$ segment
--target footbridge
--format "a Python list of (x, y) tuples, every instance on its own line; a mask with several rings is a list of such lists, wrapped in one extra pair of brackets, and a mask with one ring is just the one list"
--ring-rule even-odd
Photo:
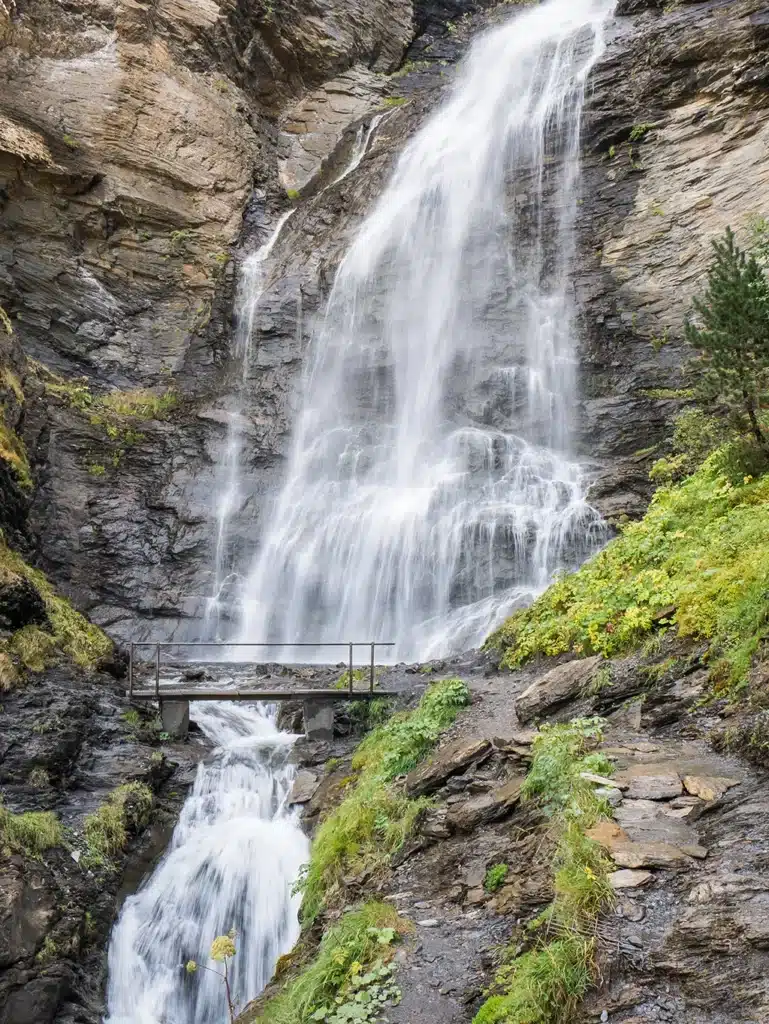
[[(129, 649), (128, 685), (127, 695), (131, 701), (152, 701), (158, 704), (164, 731), (178, 738), (186, 735), (189, 727), (189, 707), (191, 701), (242, 701), (259, 702), (302, 701), (306, 735), (313, 740), (331, 740), (333, 733), (333, 706), (337, 701), (364, 700), (398, 695), (397, 690), (376, 689), (376, 650), (395, 646), (392, 642), (284, 643), (172, 642), (130, 642)], [(344, 675), (334, 687), (309, 687), (291, 684), (300, 682), (289, 675), (283, 688), (262, 688), (257, 685), (266, 677), (255, 674), (254, 685), (210, 687), (191, 685), (188, 675), (198, 667), (204, 677), (206, 667), (221, 669), (227, 665), (242, 674), (244, 666), (256, 668), (263, 663), (252, 660), (222, 662), (211, 657), (211, 652), (220, 648), (259, 650), (330, 649), (343, 650), (346, 655)], [(187, 675), (188, 683), (162, 683), (162, 676), (173, 671)], [(174, 649), (183, 649), (187, 655), (183, 662), (171, 662), (164, 656)], [(365, 649), (366, 658), (356, 666), (356, 652)], [(149, 667), (153, 685), (146, 686), (146, 674)], [(207, 657), (194, 657), (207, 652)], [(140, 655), (150, 653), (149, 659)], [(365, 688), (359, 685), (363, 678)]]

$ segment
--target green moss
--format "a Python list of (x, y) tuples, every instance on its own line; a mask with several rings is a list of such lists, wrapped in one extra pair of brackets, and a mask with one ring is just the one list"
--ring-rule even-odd
[[(266, 1024), (303, 1024), (311, 1020), (328, 1022), (374, 1020), (367, 1015), (348, 1016), (350, 1009), (357, 1003), (359, 1011), (370, 1001), (374, 985), (378, 989), (376, 1002), (385, 1002), (388, 993), (393, 994), (389, 981), (392, 971), (386, 967), (394, 952), (393, 942), (408, 929), (408, 924), (389, 904), (370, 902), (357, 909), (347, 912), (339, 921), (325, 932), (316, 955), (309, 964), (284, 986), (283, 991), (262, 1008), (257, 1017), (244, 1016), (245, 1021), (257, 1020)], [(368, 971), (373, 973), (369, 985), (361, 985)], [(359, 998), (357, 994), (368, 988), (368, 998)]]
[(387, 109), (390, 109), (402, 106), (408, 102), (407, 97), (397, 96), (391, 96), (383, 99), (382, 106)]
[(28, 812), (20, 814), (13, 814), (0, 803), (0, 849), (6, 852), (20, 853), (38, 859), (49, 849), (61, 845), (63, 840), (62, 828), (55, 814), (51, 812)]
[(642, 124), (635, 125), (631, 131), (629, 138), (630, 143), (637, 142), (641, 140), (651, 131), (658, 126), (654, 123), (640, 123)]
[(25, 448), (22, 441), (18, 437), (4, 422), (2, 405), (0, 408), (0, 458), (10, 465), (20, 485), (26, 490), (32, 490), (33, 482)]
[(486, 873), (484, 880), (484, 887), (488, 892), (492, 893), (498, 890), (504, 884), (509, 872), (509, 868), (507, 864), (503, 863), (498, 863), (489, 868)]
[(10, 319), (5, 309), (0, 304), (0, 327), (6, 334), (11, 335), (13, 334), (13, 327)]
[(114, 856), (125, 848), (130, 834), (142, 828), (148, 823), (153, 803), (152, 791), (144, 783), (132, 782), (121, 786), (114, 790), (97, 810), (86, 818), (84, 824), (85, 837), (88, 850), (86, 864), (93, 866), (108, 864)]
[(510, 618), (486, 643), (502, 652), (502, 664), (513, 668), (536, 654), (553, 655), (572, 650), (581, 654), (601, 653), (608, 657), (636, 647), (656, 629), (674, 627), (680, 635), (711, 640), (712, 651), (722, 658), (720, 687), (743, 681), (755, 650), (767, 633), (768, 606), (765, 597), (769, 580), (769, 475), (734, 483), (730, 447), (713, 453), (697, 472), (679, 484), (659, 488), (643, 521), (626, 525), (619, 536), (580, 570), (555, 582), (533, 605)]
[(395, 778), (416, 766), (436, 744), (441, 734), (454, 720), (460, 708), (468, 703), (470, 693), (462, 680), (450, 679), (433, 684), (426, 692), (414, 712), (396, 715), (365, 738), (355, 752), (352, 764), (355, 773), (350, 792), (338, 807), (320, 825), (313, 844), (310, 863), (301, 887), (304, 893), (302, 916), (304, 924), (313, 922), (324, 906), (338, 899), (343, 888), (342, 878), (348, 874), (380, 868), (393, 852), (400, 847), (413, 827), (416, 817), (427, 802), (423, 800), (411, 800), (391, 784)]
[(0, 533), (0, 579), (25, 579), (35, 587), (45, 604), (50, 631), (31, 624), (18, 631), (7, 641), (0, 645), (0, 649), (19, 658), (25, 666), (39, 672), (54, 660), (57, 653), (61, 652), (83, 668), (92, 668), (112, 650), (112, 643), (106, 635), (71, 606), (68, 601), (57, 594), (42, 572), (27, 565), (22, 558), (9, 548)]
[(494, 992), (477, 1013), (473, 1024), (570, 1024), (575, 1019), (579, 1003), (596, 976), (594, 935), (597, 918), (612, 904), (613, 894), (607, 878), (612, 866), (600, 846), (583, 833), (604, 816), (605, 805), (595, 796), (593, 786), (582, 777), (583, 771), (612, 771), (605, 757), (593, 749), (602, 738), (603, 721), (599, 719), (577, 719), (569, 723), (542, 728), (533, 745), (533, 762), (522, 791), (524, 799), (537, 799), (552, 818), (550, 833), (557, 836), (553, 862), (554, 900), (530, 931), (534, 936), (534, 947), (521, 954), (513, 942), (494, 980)]
[[(104, 394), (93, 394), (86, 378), (67, 380), (55, 374), (40, 363), (30, 361), (30, 365), (40, 379), (49, 395), (67, 404), (70, 408), (83, 415), (92, 425), (101, 428), (108, 443), (109, 462), (115, 469), (120, 465), (127, 449), (144, 440), (146, 435), (137, 428), (143, 423), (155, 420), (165, 421), (179, 405), (180, 398), (173, 388), (157, 391), (150, 389), (115, 390)], [(107, 471), (104, 463), (93, 460), (87, 464), (88, 473), (95, 476), (101, 476)]]
[(298, 201), (301, 197), (301, 192), (297, 189), (290, 188), (286, 190), (286, 194), (288, 198), (292, 201)]
[(6, 647), (7, 652), (18, 659), (25, 668), (34, 672), (41, 672), (55, 659), (56, 649), (56, 640), (52, 634), (34, 625), (28, 625), (15, 632), (7, 642)]

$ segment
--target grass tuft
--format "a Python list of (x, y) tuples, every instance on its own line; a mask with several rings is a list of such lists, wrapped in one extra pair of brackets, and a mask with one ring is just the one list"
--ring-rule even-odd
[(116, 788), (95, 812), (87, 816), (83, 825), (88, 852), (84, 862), (89, 866), (101, 866), (109, 863), (111, 859), (125, 848), (130, 834), (142, 828), (148, 823), (153, 803), (153, 793), (143, 782), (131, 782)]
[(15, 814), (9, 811), (0, 802), (0, 847), (6, 855), (10, 853), (21, 853), (38, 860), (48, 849), (61, 845), (63, 840), (63, 833), (61, 825), (53, 812), (30, 812)]
[[(384, 903), (370, 902), (357, 909), (348, 912), (324, 934), (316, 957), (295, 979), (287, 983), (283, 991), (268, 1003), (256, 1019), (264, 1024), (303, 1024), (310, 1020), (327, 1020), (322, 1011), (345, 1003), (355, 987), (355, 980), (377, 964), (385, 964), (394, 954), (393, 941), (407, 930), (407, 922), (400, 918), (392, 906)], [(371, 1018), (350, 1016), (344, 1020), (367, 1020)]]
[(428, 800), (411, 800), (391, 784), (394, 779), (414, 768), (436, 744), (441, 734), (454, 720), (460, 708), (469, 702), (469, 691), (461, 680), (449, 679), (434, 684), (428, 689), (414, 712), (398, 714), (372, 732), (359, 744), (352, 761), (354, 775), (349, 794), (324, 820), (316, 833), (309, 866), (301, 886), (303, 890), (302, 918), (305, 925), (311, 924), (328, 902), (336, 899), (343, 887), (342, 880), (345, 875), (378, 868), (401, 846), (413, 827), (416, 818)]
[(112, 650), (112, 643), (104, 633), (73, 608), (66, 599), (57, 594), (43, 573), (27, 565), (21, 557), (9, 548), (0, 531), (0, 581), (26, 580), (34, 586), (44, 602), (50, 628), (46, 630), (34, 625), (28, 625), (15, 632), (9, 640), (0, 642), (0, 654), (6, 653), (32, 671), (41, 671), (53, 662), (61, 652), (81, 667), (91, 669)]
[(584, 770), (609, 774), (612, 769), (605, 757), (593, 749), (602, 740), (602, 719), (576, 719), (567, 724), (543, 726), (533, 745), (533, 761), (521, 794), (524, 799), (537, 799), (551, 818), (557, 839), (553, 861), (553, 902), (539, 918), (534, 947), (519, 956), (516, 944), (509, 947), (507, 959), (496, 975), (493, 993), (476, 1015), (473, 1024), (572, 1024), (580, 1001), (595, 977), (595, 925), (600, 914), (612, 905), (613, 893), (608, 878), (613, 865), (600, 846), (584, 834), (584, 829), (593, 826), (606, 812), (605, 804), (595, 796), (593, 786), (580, 776)]
[(528, 608), (515, 613), (486, 643), (501, 653), (503, 666), (514, 668), (535, 655), (556, 655), (569, 650), (582, 654), (602, 653), (607, 658), (638, 646), (657, 630), (673, 627), (679, 635), (707, 639), (722, 661), (722, 690), (743, 682), (755, 651), (769, 631), (769, 606), (765, 599), (769, 577), (769, 475), (735, 478), (731, 445), (711, 454), (698, 471), (680, 483), (659, 488), (643, 521), (627, 524), (617, 538), (578, 571), (557, 581)]

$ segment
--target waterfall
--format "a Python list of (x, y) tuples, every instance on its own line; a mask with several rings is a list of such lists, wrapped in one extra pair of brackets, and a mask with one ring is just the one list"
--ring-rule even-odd
[(307, 857), (308, 841), (286, 804), (295, 772), (288, 759), (293, 737), (277, 731), (273, 719), (262, 708), (236, 704), (192, 704), (194, 717), (215, 748), (211, 760), (200, 765), (192, 793), (185, 803), (168, 851), (147, 883), (126, 901), (113, 932), (109, 951), (108, 1024), (219, 1024), (227, 1018), (223, 984), (214, 974), (202, 969), (188, 976), (183, 965), (191, 959), (214, 969), (220, 966), (207, 959), (212, 939), (235, 928), (237, 951), (232, 967), (233, 996), (240, 1007), (257, 995), (271, 977), (277, 958), (291, 948), (298, 936), (298, 898), (291, 897), (291, 887)]
[(547, 586), (555, 570), (576, 565), (604, 540), (603, 524), (585, 500), (587, 477), (569, 451), (577, 389), (569, 280), (578, 194), (581, 118), (588, 75), (603, 50), (603, 28), (615, 0), (552, 0), (518, 14), (476, 41), (445, 103), (430, 117), (402, 153), (388, 186), (362, 225), (336, 275), (324, 319), (312, 340), (286, 478), (242, 591), (241, 642), (270, 640), (289, 645), (300, 640), (395, 640), (398, 658), (426, 658), (477, 645), (497, 620)]

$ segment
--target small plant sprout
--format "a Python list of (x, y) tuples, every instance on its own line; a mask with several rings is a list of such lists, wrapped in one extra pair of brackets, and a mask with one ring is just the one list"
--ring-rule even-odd
[(188, 974), (194, 974), (200, 969), (208, 971), (222, 978), (224, 985), (230, 1024), (234, 1024), (237, 1014), (233, 1003), (227, 963), (236, 955), (235, 932), (233, 928), (228, 934), (218, 936), (212, 943), (209, 955), (210, 959), (222, 965), (222, 971), (207, 967), (191, 959), (185, 964), (185, 969)]

